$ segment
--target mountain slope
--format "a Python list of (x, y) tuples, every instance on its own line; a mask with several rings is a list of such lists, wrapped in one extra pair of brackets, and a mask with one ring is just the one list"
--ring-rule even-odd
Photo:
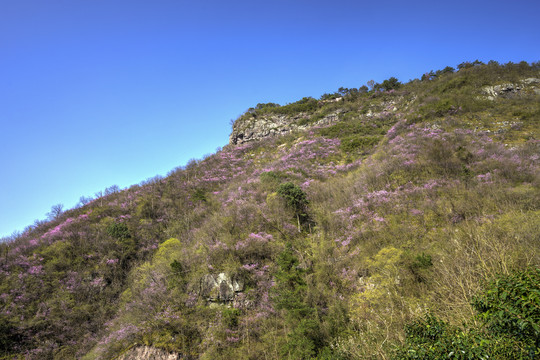
[(404, 340), (404, 325), (430, 311), (457, 325), (475, 314), (470, 302), (488, 278), (539, 264), (540, 205), (539, 176), (540, 70), (537, 64), (462, 64), (457, 72), (445, 69), (402, 85), (390, 79), (371, 88), (347, 89), (315, 99), (306, 98), (289, 105), (259, 104), (234, 122), (231, 143), (213, 155), (126, 190), (111, 193), (29, 229), (17, 238), (1, 244), (0, 277), (0, 354), (6, 358), (55, 359), (110, 359), (144, 345), (178, 354), (185, 358), (229, 359), (234, 358), (388, 358)]

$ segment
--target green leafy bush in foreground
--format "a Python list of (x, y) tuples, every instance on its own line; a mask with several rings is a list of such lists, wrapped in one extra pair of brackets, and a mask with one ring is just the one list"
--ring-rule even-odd
[(478, 313), (477, 317), (481, 324), (462, 328), (453, 326), (431, 314), (406, 326), (407, 343), (396, 352), (395, 359), (537, 359), (540, 355), (540, 268), (530, 268), (525, 270), (508, 275), (498, 277), (487, 285), (483, 292), (474, 298), (473, 306)]

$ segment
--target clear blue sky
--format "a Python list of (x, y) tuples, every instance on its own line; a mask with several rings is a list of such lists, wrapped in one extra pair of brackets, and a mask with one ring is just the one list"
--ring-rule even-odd
[(424, 72), (475, 60), (507, 62), (540, 61), (540, 2), (536, 0), (490, 1), (311, 1), (133, 0), (2, 0), (0, 8), (0, 238), (45, 217), (51, 206), (58, 203), (72, 208), (81, 196), (90, 196), (114, 183), (123, 188), (185, 164), (191, 158), (200, 158), (228, 142), (230, 121), (258, 102), (288, 103), (305, 96), (317, 97), (340, 87), (359, 87), (371, 79), (379, 82), (393, 75), (404, 81), (421, 76)]

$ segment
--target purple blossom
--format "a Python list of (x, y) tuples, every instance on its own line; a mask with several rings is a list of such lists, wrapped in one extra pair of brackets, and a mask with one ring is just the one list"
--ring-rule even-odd
[(350, 237), (349, 235), (345, 240), (341, 241), (341, 245), (344, 247), (350, 244), (350, 243), (352, 239), (351, 235)]
[(115, 342), (121, 341), (135, 334), (140, 330), (137, 326), (130, 324), (128, 324), (118, 330), (113, 332), (107, 337), (100, 342), (100, 344), (107, 344)]
[(492, 178), (492, 174), (489, 172), (488, 172), (484, 174), (477, 175), (477, 179), (481, 182), (486, 183), (486, 184), (493, 183)]
[(34, 275), (38, 275), (43, 273), (43, 266), (41, 265), (37, 265), (39, 266), (33, 266), (28, 269), (28, 273)]
[(104, 281), (103, 277), (99, 277), (94, 279), (90, 282), (90, 285), (94, 287), (101, 288), (105, 286), (105, 279)]
[(258, 267), (258, 263), (254, 263), (252, 264), (245, 264), (241, 267), (244, 269), (250, 271)]
[(256, 234), (255, 233), (251, 233), (246, 240), (237, 242), (234, 249), (239, 250), (244, 249), (250, 246), (252, 246), (256, 244), (265, 244), (268, 242), (273, 240), (273, 236), (265, 233), (260, 232)]

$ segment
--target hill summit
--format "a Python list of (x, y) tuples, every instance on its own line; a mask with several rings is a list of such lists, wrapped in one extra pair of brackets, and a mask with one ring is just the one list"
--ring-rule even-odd
[(267, 103), (250, 108), (234, 122), (229, 144), (212, 155), (126, 189), (112, 188), (68, 211), (53, 211), (48, 221), (40, 221), (0, 244), (0, 359), (390, 359), (465, 357), (503, 359), (539, 356), (540, 312), (540, 241), (540, 63), (497, 64), (476, 61), (427, 73), (404, 84), (393, 78), (302, 100), (286, 105)]

